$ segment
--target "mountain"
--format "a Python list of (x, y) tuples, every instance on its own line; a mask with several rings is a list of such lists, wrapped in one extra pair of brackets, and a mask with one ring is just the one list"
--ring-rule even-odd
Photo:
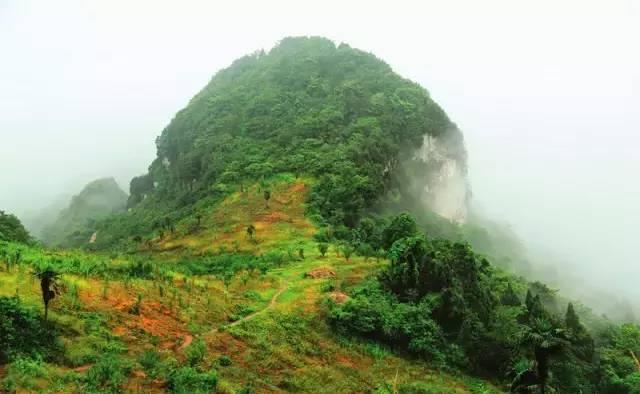
[(42, 239), (47, 245), (62, 246), (73, 244), (79, 245), (87, 243), (94, 232), (93, 227), (96, 221), (108, 216), (125, 210), (128, 196), (119, 186), (114, 178), (103, 178), (91, 182), (85, 186), (79, 194), (72, 197), (67, 207), (60, 211), (55, 221), (45, 227), (42, 231)]
[(49, 227), (57, 220), (61, 213), (69, 204), (70, 196), (58, 196), (53, 202), (42, 208), (26, 211), (19, 214), (20, 219), (31, 234), (38, 239), (42, 239), (45, 228)]
[(463, 220), (468, 192), (465, 179), (466, 154), (461, 133), (423, 87), (398, 75), (385, 63), (371, 54), (319, 37), (285, 38), (268, 53), (261, 51), (237, 60), (228, 68), (218, 72), (212, 79), (168, 125), (156, 141), (158, 154), (147, 173), (131, 181), (129, 207), (136, 207), (126, 218), (102, 227), (107, 236), (98, 245), (106, 246), (149, 233), (166, 217), (177, 220), (188, 215), (193, 204), (206, 198), (219, 199), (249, 182), (265, 180), (277, 174), (286, 173), (315, 178), (308, 201), (309, 213), (321, 222), (342, 228), (352, 227), (376, 204), (399, 209), (413, 204), (424, 210), (425, 204), (433, 210), (458, 220)]
[[(146, 173), (131, 180), (129, 197), (109, 178), (87, 185), (48, 231), (52, 245), (83, 246), (78, 250), (46, 250), (39, 246), (0, 242), (0, 255), (13, 256), (0, 273), (0, 305), (0, 315), (11, 316), (0, 329), (0, 364), (8, 363), (2, 389), (25, 392), (46, 385), (62, 392), (222, 392), (469, 393), (536, 392), (634, 394), (640, 381), (640, 325), (614, 323), (544, 283), (513, 274), (534, 272), (522, 245), (509, 228), (467, 209), (471, 195), (466, 178), (466, 151), (462, 133), (422, 87), (400, 76), (376, 56), (318, 37), (285, 38), (272, 50), (245, 56), (217, 74), (166, 127), (156, 141), (158, 154)], [(43, 301), (51, 319), (44, 321), (33, 307)], [(41, 280), (23, 280), (27, 268), (36, 273)]]

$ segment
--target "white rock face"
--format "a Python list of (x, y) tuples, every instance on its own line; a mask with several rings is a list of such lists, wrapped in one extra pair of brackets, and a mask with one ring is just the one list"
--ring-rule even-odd
[(427, 208), (444, 217), (458, 223), (464, 223), (467, 219), (469, 190), (464, 163), (460, 163), (447, 144), (431, 136), (425, 136), (422, 147), (417, 150), (416, 157), (429, 164), (429, 167), (435, 170), (426, 175), (423, 197), (424, 204)]

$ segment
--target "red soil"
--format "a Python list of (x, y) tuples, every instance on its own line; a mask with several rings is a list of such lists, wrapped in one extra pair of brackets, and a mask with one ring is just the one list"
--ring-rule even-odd
[(330, 292), (329, 297), (333, 302), (337, 304), (341, 304), (347, 301), (349, 298), (346, 294), (338, 291), (335, 291), (331, 293)]
[(305, 274), (306, 277), (309, 277), (313, 279), (330, 278), (334, 278), (336, 277), (336, 273), (332, 268), (326, 267), (319, 267), (312, 270)]

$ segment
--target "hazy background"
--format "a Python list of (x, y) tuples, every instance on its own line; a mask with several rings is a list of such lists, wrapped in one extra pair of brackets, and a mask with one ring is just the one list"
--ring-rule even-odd
[(550, 251), (561, 260), (560, 270), (584, 276), (586, 283), (640, 298), (640, 263), (635, 255), (640, 219), (640, 154), (640, 13), (633, 0), (571, 1), (313, 1), (235, 1), (219, 2), (105, 1), (101, 2), (0, 0), (0, 208), (20, 214), (44, 206), (61, 195), (76, 194), (85, 183), (98, 177), (114, 175), (126, 191), (130, 177), (144, 172), (155, 155), (154, 139), (173, 116), (219, 70), (241, 55), (270, 46), (287, 35), (322, 35), (377, 54), (400, 73), (423, 84), (464, 131), (468, 145), (474, 202), (493, 218), (507, 221), (535, 250)]

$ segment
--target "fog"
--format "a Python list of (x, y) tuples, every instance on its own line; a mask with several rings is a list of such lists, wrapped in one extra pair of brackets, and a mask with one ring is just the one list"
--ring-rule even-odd
[(61, 196), (75, 193), (90, 180), (113, 175), (126, 191), (130, 177), (144, 172), (155, 155), (154, 140), (171, 118), (220, 69), (238, 57), (261, 48), (270, 48), (282, 37), (292, 35), (321, 35), (375, 53), (401, 74), (424, 85), (464, 132), (469, 155), (469, 174), (473, 192), (472, 204), (491, 218), (507, 222), (535, 253), (554, 256), (559, 271), (583, 278), (576, 287), (597, 287), (636, 298), (640, 297), (640, 265), (637, 261), (635, 243), (640, 221), (638, 174), (640, 170), (640, 13), (634, 0), (584, 1), (386, 1), (334, 1), (204, 2), (113, 1), (105, 2), (0, 0), (0, 209), (22, 214), (45, 206)]

